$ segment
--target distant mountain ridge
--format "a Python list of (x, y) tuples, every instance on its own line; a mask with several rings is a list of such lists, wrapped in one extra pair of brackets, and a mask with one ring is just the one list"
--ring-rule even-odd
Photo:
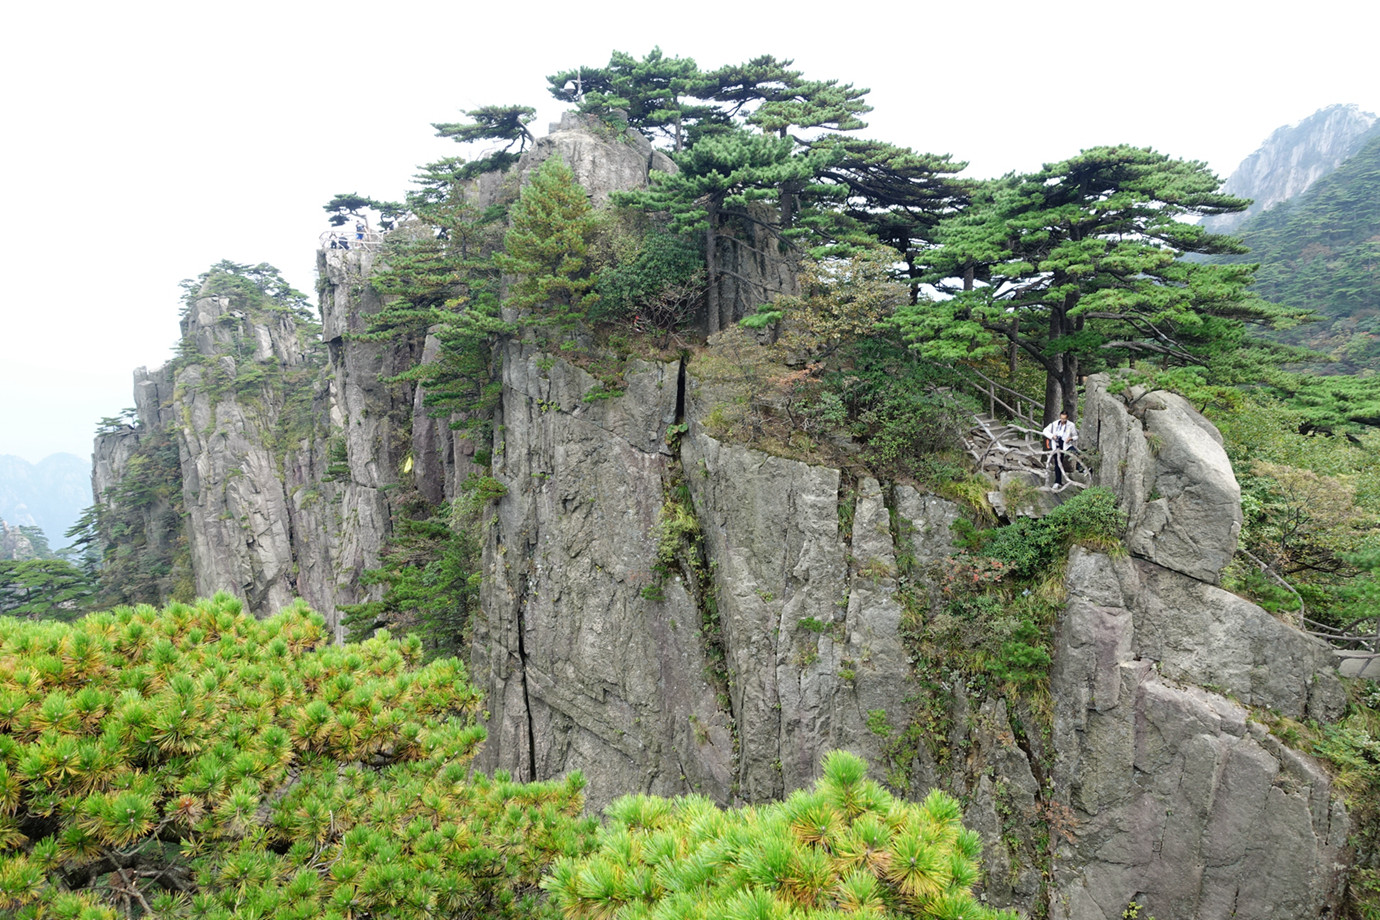
[(17, 524), (13, 526), (0, 518), (0, 561), (33, 559), (37, 557), (38, 553), (28, 535), (23, 532)]
[(77, 520), (84, 509), (92, 504), (90, 461), (69, 453), (59, 453), (48, 456), (36, 464), (12, 455), (0, 455), (0, 518), (12, 525), (35, 525), (42, 529), (52, 548), (57, 549), (69, 544), (64, 534)]
[(1223, 185), (1223, 192), (1254, 200), (1246, 211), (1203, 219), (1203, 226), (1214, 232), (1233, 233), (1251, 218), (1282, 202), (1301, 195), (1380, 135), (1380, 119), (1376, 114), (1362, 111), (1358, 106), (1337, 104), (1323, 108), (1299, 122), (1279, 128), (1239, 165)]
[(1352, 157), (1300, 195), (1250, 219), (1237, 232), (1251, 251), (1232, 260), (1260, 263), (1256, 284), (1262, 296), (1277, 302), (1316, 311), (1320, 320), (1289, 332), (1284, 339), (1324, 352), (1346, 374), (1374, 368), (1380, 359), (1380, 138), (1379, 134)]

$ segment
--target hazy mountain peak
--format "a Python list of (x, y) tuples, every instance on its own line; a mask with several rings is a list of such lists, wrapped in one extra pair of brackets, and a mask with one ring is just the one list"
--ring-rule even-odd
[(1369, 139), (1380, 134), (1380, 118), (1354, 104), (1336, 104), (1321, 109), (1299, 121), (1276, 129), (1259, 148), (1245, 159), (1224, 183), (1223, 190), (1232, 195), (1253, 199), (1252, 207), (1243, 212), (1204, 219), (1203, 225), (1214, 232), (1232, 232), (1250, 217), (1303, 192), (1361, 149)]

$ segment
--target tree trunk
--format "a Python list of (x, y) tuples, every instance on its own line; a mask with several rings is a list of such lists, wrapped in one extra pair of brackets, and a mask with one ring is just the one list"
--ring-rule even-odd
[(1019, 347), (1018, 342), (1020, 328), (1018, 316), (1013, 316), (1011, 322), (1011, 330), (1009, 335), (1008, 356), (1008, 375), (1014, 383), (1017, 371)]
[(1047, 425), (1056, 420), (1061, 407), (1064, 401), (1062, 389), (1062, 370), (1063, 356), (1055, 356), (1052, 360), (1056, 367), (1052, 370), (1047, 370), (1044, 403), (1042, 424)]
[[(1078, 372), (1078, 357), (1072, 353), (1065, 353), (1063, 357), (1061, 386), (1063, 399), (1062, 411), (1067, 412), (1071, 420), (1077, 420), (1078, 394), (1077, 390)], [(1075, 331), (1075, 322), (1069, 317), (1077, 303), (1080, 295), (1077, 291), (1067, 294), (1060, 315), (1061, 335), (1071, 335)]]
[(706, 295), (707, 335), (713, 335), (721, 330), (720, 313), (720, 296), (717, 266), (717, 237), (718, 203), (711, 200), (707, 206), (707, 226), (705, 234), (707, 297)]

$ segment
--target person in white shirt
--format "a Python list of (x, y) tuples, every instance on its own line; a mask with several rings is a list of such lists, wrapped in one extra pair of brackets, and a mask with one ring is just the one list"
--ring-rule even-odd
[[(1063, 451), (1077, 453), (1078, 432), (1073, 422), (1069, 420), (1067, 412), (1061, 412), (1058, 419), (1048, 425), (1043, 429), (1042, 434), (1047, 440), (1048, 448), (1057, 451)], [(1055, 456), (1055, 486), (1063, 484), (1064, 465), (1062, 457)]]

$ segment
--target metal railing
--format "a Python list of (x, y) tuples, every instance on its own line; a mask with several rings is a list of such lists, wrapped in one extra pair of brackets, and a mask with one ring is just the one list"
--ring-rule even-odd
[(960, 373), (973, 375), (978, 380), (969, 380), (968, 384), (975, 395), (987, 402), (989, 416), (996, 418), (998, 406), (1002, 409), (1013, 419), (1020, 419), (1039, 429), (1041, 425), (1037, 413), (1043, 413), (1043, 402), (1032, 398), (992, 379), (974, 368), (964, 367)]
[(1354, 620), (1339, 627), (1332, 627), (1304, 616), (1302, 622), (1305, 630), (1312, 635), (1331, 644), (1340, 666), (1345, 662), (1351, 661), (1356, 663), (1355, 668), (1346, 669), (1354, 676), (1362, 676), (1380, 679), (1380, 617), (1365, 617)]
[(353, 249), (374, 252), (381, 250), (384, 240), (384, 234), (369, 228), (351, 230), (343, 228), (324, 232), (319, 237), (319, 249), (326, 251), (347, 251)]

